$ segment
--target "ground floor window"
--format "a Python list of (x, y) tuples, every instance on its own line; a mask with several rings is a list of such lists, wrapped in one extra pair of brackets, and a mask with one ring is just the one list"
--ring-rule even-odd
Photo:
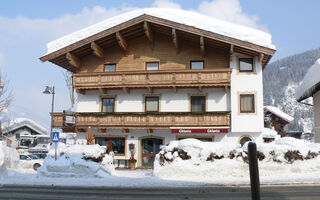
[(96, 144), (98, 144), (101, 146), (106, 146), (107, 150), (108, 153), (112, 151), (113, 151), (115, 155), (124, 155), (125, 153), (125, 138), (123, 137), (96, 137), (95, 140)]
[(252, 138), (248, 136), (242, 136), (239, 141), (239, 142), (241, 145), (242, 147), (246, 142), (251, 141), (252, 141)]

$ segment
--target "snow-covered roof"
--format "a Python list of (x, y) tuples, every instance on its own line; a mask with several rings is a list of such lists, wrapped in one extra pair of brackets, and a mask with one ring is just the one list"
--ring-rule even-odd
[(4, 134), (15, 130), (25, 126), (31, 129), (40, 134), (47, 135), (48, 135), (48, 133), (46, 129), (37, 123), (32, 120), (25, 118), (17, 118), (9, 122), (9, 124), (3, 124), (3, 132)]
[(316, 91), (320, 90), (320, 57), (315, 63), (315, 64), (310, 67), (303, 80), (299, 86), (296, 90), (296, 92), (295, 96), (298, 101), (301, 101), (313, 95)]
[(272, 44), (272, 38), (270, 34), (262, 31), (247, 27), (227, 22), (204, 15), (195, 12), (178, 9), (160, 8), (146, 8), (144, 9), (140, 9), (129, 12), (110, 18), (98, 23), (83, 29), (75, 32), (53, 41), (47, 44), (47, 51), (46, 55), (61, 49), (86, 38), (130, 20), (145, 14), (151, 16), (186, 25), (204, 30), (226, 36), (240, 40), (248, 42), (275, 50), (276, 47)]
[(290, 122), (294, 120), (295, 119), (291, 116), (283, 112), (279, 109), (277, 107), (271, 106), (265, 106), (264, 109), (265, 110), (270, 112), (286, 121), (290, 123)]

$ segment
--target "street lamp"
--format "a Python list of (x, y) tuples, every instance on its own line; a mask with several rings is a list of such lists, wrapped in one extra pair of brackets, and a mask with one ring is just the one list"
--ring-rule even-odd
[(52, 114), (53, 116), (54, 106), (54, 100), (55, 88), (53, 85), (52, 87), (46, 86), (44, 92), (43, 90), (43, 94), (52, 94), (52, 103), (51, 118), (51, 124), (50, 139), (50, 143), (52, 143), (52, 137), (53, 131), (52, 133), (53, 125), (53, 118)]

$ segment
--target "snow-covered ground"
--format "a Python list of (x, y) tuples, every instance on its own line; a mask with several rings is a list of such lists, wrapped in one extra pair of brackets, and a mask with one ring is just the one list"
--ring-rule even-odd
[[(36, 172), (31, 169), (26, 169), (22, 168), (18, 165), (13, 166), (3, 165), (4, 161), (0, 166), (7, 172), (0, 175), (0, 184), (21, 184), (44, 185), (92, 186), (137, 187), (168, 187), (238, 185), (247, 185), (250, 183), (249, 176), (249, 168), (246, 158), (246, 144), (243, 148), (236, 144), (208, 142), (204, 142), (194, 139), (184, 139), (186, 140), (174, 141), (164, 148), (156, 157), (154, 170), (114, 170), (112, 164), (112, 160), (108, 155), (104, 155), (105, 149), (97, 145), (70, 145), (65, 146), (60, 144), (58, 151), (59, 156), (57, 161), (54, 160), (54, 153), (53, 148), (50, 152), (42, 167)], [(310, 143), (305, 141), (292, 138), (279, 138), (271, 143), (262, 143), (258, 140), (256, 141), (261, 161), (259, 161), (260, 180), (261, 184), (320, 184), (320, 178), (320, 144)], [(273, 135), (271, 131), (264, 131), (266, 134)], [(2, 151), (9, 148), (2, 146)], [(0, 157), (5, 154), (0, 152)], [(295, 150), (299, 150), (299, 153), (295, 152)]]

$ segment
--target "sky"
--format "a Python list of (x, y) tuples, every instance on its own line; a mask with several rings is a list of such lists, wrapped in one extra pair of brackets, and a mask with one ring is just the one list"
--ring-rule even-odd
[(55, 87), (55, 111), (60, 112), (71, 107), (67, 89), (63, 75), (63, 69), (48, 62), (42, 63), (39, 59), (46, 51), (46, 44), (51, 41), (70, 33), (108, 18), (134, 9), (150, 7), (163, 7), (176, 8), (195, 11), (213, 17), (238, 24), (261, 30), (272, 34), (273, 43), (278, 49), (271, 62), (291, 55), (320, 47), (320, 27), (317, 21), (320, 17), (318, 10), (320, 6), (320, 1), (316, 0), (212, 0), (91, 0), (30, 0), (26, 1), (20, 0), (0, 0), (0, 65), (1, 73), (5, 76), (14, 98), (7, 115), (10, 119), (18, 117), (27, 117), (39, 123), (49, 129), (50, 125), (51, 95), (46, 95), (42, 93), (46, 85)]

